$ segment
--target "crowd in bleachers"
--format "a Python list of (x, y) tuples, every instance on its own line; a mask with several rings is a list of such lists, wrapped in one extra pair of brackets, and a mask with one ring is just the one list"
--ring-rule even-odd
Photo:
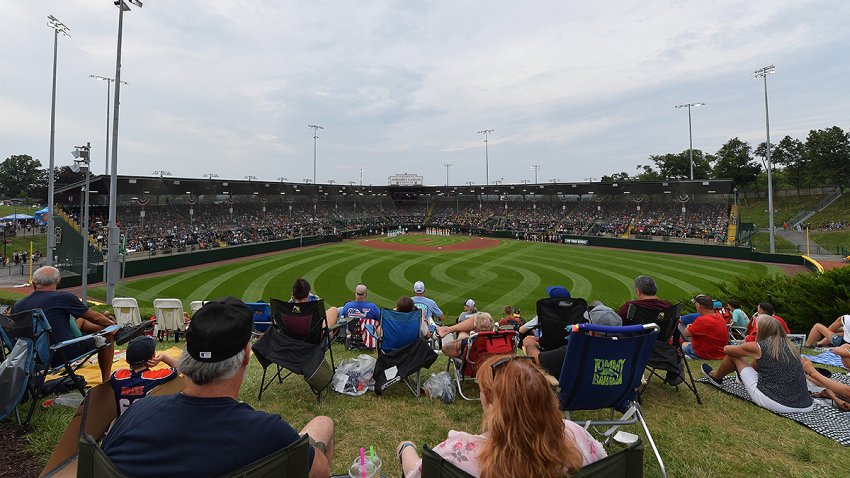
[[(279, 203), (263, 205), (259, 203), (209, 204), (189, 206), (185, 204), (141, 207), (137, 205), (119, 208), (118, 220), (128, 251), (163, 251), (222, 247), (305, 236), (334, 235), (353, 230), (381, 230), (392, 225), (432, 226), (494, 231), (512, 231), (519, 237), (558, 237), (565, 235), (652, 238), (692, 238), (721, 242), (725, 239), (729, 220), (726, 204), (687, 204), (684, 208), (678, 203), (594, 202), (459, 202), (448, 200), (426, 204), (371, 200), (360, 200), (343, 204), (327, 201), (289, 204)], [(93, 207), (88, 229), (97, 243), (106, 246), (107, 210), (102, 207)], [(80, 211), (71, 207), (66, 211), (78, 221)]]

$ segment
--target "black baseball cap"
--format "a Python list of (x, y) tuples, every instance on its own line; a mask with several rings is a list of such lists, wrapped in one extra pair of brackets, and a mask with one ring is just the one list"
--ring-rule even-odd
[(242, 301), (233, 297), (225, 297), (207, 303), (194, 314), (186, 333), (186, 350), (190, 356), (199, 361), (206, 362), (219, 362), (234, 356), (241, 351), (250, 340), (253, 327), (253, 316), (250, 308)]
[(137, 366), (143, 364), (147, 361), (152, 358), (155, 352), (156, 342), (154, 338), (149, 336), (141, 336), (134, 338), (128, 343), (126, 355), (126, 362), (132, 366)]

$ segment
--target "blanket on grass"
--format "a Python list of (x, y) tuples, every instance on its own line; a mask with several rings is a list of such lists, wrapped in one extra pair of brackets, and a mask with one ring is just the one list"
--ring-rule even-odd
[[(842, 412), (834, 407), (821, 404), (816, 401), (812, 412), (804, 413), (778, 413), (776, 414), (792, 420), (822, 435), (835, 441), (844, 446), (850, 446), (850, 412)], [(753, 403), (745, 387), (736, 381), (735, 376), (726, 376), (721, 390), (726, 393)], [(850, 385), (850, 379), (846, 375), (834, 374), (831, 379)], [(712, 386), (704, 376), (696, 381)]]
[(836, 367), (845, 368), (842, 363), (841, 357), (835, 354), (831, 351), (827, 351), (816, 355), (802, 355), (803, 357), (808, 358), (811, 362)]

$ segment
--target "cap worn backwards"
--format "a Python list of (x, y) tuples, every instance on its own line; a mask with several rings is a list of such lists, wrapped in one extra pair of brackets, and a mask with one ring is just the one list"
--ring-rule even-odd
[(424, 293), (425, 289), (425, 287), (424, 282), (420, 281), (416, 281), (414, 285), (413, 289), (415, 293)]
[(186, 349), (190, 356), (199, 361), (206, 362), (219, 362), (234, 356), (241, 351), (250, 340), (253, 327), (253, 319), (251, 311), (245, 303), (238, 299), (231, 297), (227, 297), (209, 302), (195, 313), (186, 333)]

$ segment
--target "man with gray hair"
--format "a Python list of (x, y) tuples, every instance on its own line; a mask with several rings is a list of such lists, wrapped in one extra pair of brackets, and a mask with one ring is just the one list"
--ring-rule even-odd
[(672, 306), (669, 302), (657, 297), (657, 286), (653, 278), (647, 275), (641, 275), (636, 277), (634, 282), (637, 299), (629, 301), (622, 305), (618, 312), (625, 325), (633, 325), (628, 322), (628, 313), (630, 305), (634, 304), (637, 307), (660, 312)]
[[(103, 449), (122, 474), (138, 477), (180, 476), (187, 477), (219, 476), (240, 469), (288, 446), (301, 437), (297, 431), (279, 416), (256, 410), (237, 400), (250, 360), (253, 319), (251, 310), (240, 300), (228, 297), (207, 303), (196, 312), (186, 333), (186, 346), (178, 366), (185, 379), (183, 391), (179, 394), (144, 398), (134, 403), (116, 422), (103, 444)], [(333, 454), (334, 426), (330, 417), (320, 416), (312, 419), (300, 432), (309, 434), (311, 443), (309, 454), (310, 477), (328, 477)]]
[[(90, 334), (98, 332), (109, 326), (114, 325), (114, 321), (100, 313), (90, 309), (77, 297), (70, 293), (57, 290), (61, 277), (59, 270), (48, 265), (38, 269), (33, 273), (32, 284), (34, 291), (28, 296), (16, 302), (13, 307), (13, 313), (36, 309), (42, 309), (51, 327), (56, 340), (60, 342), (74, 338), (71, 326), (71, 317), (75, 318), (75, 325), (82, 334)], [(104, 337), (94, 337), (91, 339), (79, 342), (62, 348), (62, 354), (55, 354), (53, 366), (62, 365), (63, 357), (71, 359), (98, 348), (98, 362), (103, 382), (109, 381), (114, 355), (114, 346), (110, 340), (106, 342)]]

